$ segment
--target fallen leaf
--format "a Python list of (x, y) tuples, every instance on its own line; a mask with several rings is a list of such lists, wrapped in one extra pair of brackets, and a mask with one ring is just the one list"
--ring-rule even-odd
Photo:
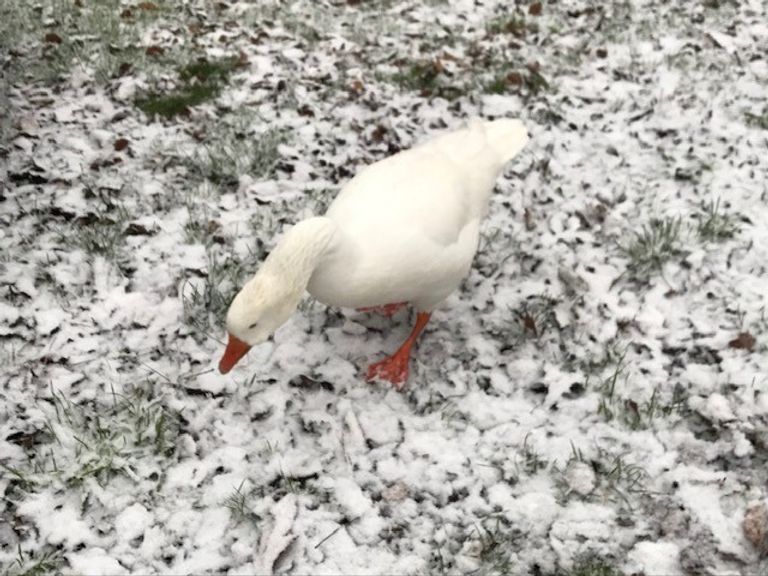
[(114, 150), (119, 152), (127, 148), (129, 144), (128, 140), (124, 138), (118, 138), (114, 143)]
[(736, 349), (739, 349), (751, 351), (753, 350), (756, 342), (756, 339), (750, 333), (746, 332), (742, 332), (734, 339), (729, 342), (729, 347)]
[(521, 318), (523, 324), (526, 330), (530, 331), (536, 336), (538, 336), (538, 333), (536, 325), (535, 320), (531, 315), (526, 313)]
[(605, 58), (608, 56), (608, 52), (606, 48), (602, 47), (596, 49), (596, 55), (600, 58)]
[(507, 84), (517, 86), (521, 86), (523, 83), (523, 79), (522, 75), (518, 72), (511, 72), (507, 74), (506, 79)]
[(122, 110), (113, 115), (109, 122), (115, 123), (123, 120), (127, 118), (129, 115), (128, 111), (124, 110)]
[(312, 109), (308, 104), (303, 104), (303, 105), (299, 107), (297, 111), (300, 116), (309, 117), (314, 117), (315, 113)]
[(131, 9), (130, 8), (126, 8), (121, 12), (120, 17), (124, 19), (129, 19), (133, 17), (133, 13)]
[(743, 532), (747, 540), (751, 542), (759, 551), (764, 552), (768, 546), (768, 508), (764, 502), (758, 502), (750, 505), (745, 512), (742, 526)]
[(53, 32), (50, 32), (46, 34), (44, 38), (45, 42), (55, 44), (61, 44), (63, 40), (62, 39), (59, 35)]
[(126, 227), (125, 234), (129, 236), (141, 236), (152, 235), (154, 232), (143, 225), (133, 222)]
[(145, 2), (140, 2), (137, 6), (140, 10), (149, 11), (153, 11), (158, 9), (158, 6), (152, 2), (144, 1)]
[(534, 215), (533, 211), (529, 208), (527, 206), (524, 210), (524, 217), (525, 227), (527, 231), (533, 231), (536, 227)]
[(145, 54), (149, 56), (156, 56), (161, 55), (164, 53), (164, 49), (162, 47), (158, 46), (150, 46), (145, 49)]
[(528, 12), (530, 15), (537, 16), (541, 15), (542, 11), (542, 3), (540, 2), (535, 2), (529, 6)]
[(377, 126), (372, 133), (371, 137), (374, 142), (379, 143), (383, 141), (387, 131), (385, 127), (381, 125), (377, 125)]
[(350, 83), (349, 88), (350, 92), (352, 92), (358, 95), (362, 94), (364, 91), (364, 86), (361, 80), (357, 79)]
[(132, 64), (125, 62), (120, 64), (118, 70), (118, 74), (119, 76), (123, 76), (130, 72), (132, 68)]
[(407, 498), (410, 493), (408, 486), (402, 482), (396, 482), (396, 483), (383, 489), (381, 494), (384, 499), (389, 502), (398, 502)]

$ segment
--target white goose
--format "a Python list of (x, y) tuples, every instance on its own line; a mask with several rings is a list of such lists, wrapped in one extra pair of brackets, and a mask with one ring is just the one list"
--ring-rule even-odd
[(432, 310), (454, 291), (469, 270), (478, 245), (479, 228), (495, 183), (505, 164), (515, 157), (528, 141), (527, 131), (519, 120), (504, 119), (493, 121), (472, 120), (467, 128), (448, 133), (366, 167), (343, 188), (324, 216), (305, 219), (288, 230), (251, 280), (247, 282), (231, 303), (226, 319), (229, 341), (218, 368), (224, 375), (255, 345), (264, 341), (293, 314), (306, 291), (327, 305), (380, 310), (388, 315), (407, 302), (415, 306), (418, 315), (412, 332), (395, 354), (369, 367), (367, 380), (385, 379), (400, 389), (406, 381), (411, 348), (429, 320)]

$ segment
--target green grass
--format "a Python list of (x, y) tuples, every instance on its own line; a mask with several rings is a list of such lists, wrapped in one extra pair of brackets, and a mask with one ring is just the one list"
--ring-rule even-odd
[(589, 555), (577, 561), (570, 570), (561, 573), (561, 576), (624, 576), (624, 573), (607, 560), (595, 555)]
[(701, 241), (708, 242), (721, 242), (733, 238), (740, 228), (734, 216), (722, 211), (720, 205), (720, 199), (703, 205), (701, 210), (696, 228), (697, 235)]
[(554, 310), (561, 301), (546, 294), (541, 294), (528, 297), (519, 308), (515, 311), (523, 337), (540, 338), (544, 333), (553, 328), (559, 328)]
[(184, 226), (184, 232), (185, 242), (192, 244), (200, 243), (207, 247), (209, 247), (215, 243), (226, 244), (227, 240), (222, 234), (221, 229), (221, 225), (212, 217), (207, 204), (198, 199), (194, 201), (191, 198), (187, 203), (188, 219)]
[(468, 89), (454, 81), (446, 72), (439, 60), (423, 60), (412, 62), (400, 68), (400, 70), (389, 78), (391, 82), (408, 91), (415, 91), (425, 97), (441, 97), (447, 100), (453, 100), (467, 93)]
[(230, 512), (235, 522), (240, 523), (247, 521), (257, 522), (259, 518), (251, 509), (251, 504), (250, 502), (253, 491), (244, 490), (245, 481), (242, 481), (238, 487), (234, 488), (231, 494), (224, 500), (223, 504)]
[(522, 454), (522, 467), (524, 471), (530, 475), (534, 475), (539, 471), (545, 469), (549, 466), (549, 460), (542, 457), (538, 451), (529, 443), (529, 434), (527, 434), (524, 439)]
[(474, 556), (478, 559), (479, 567), (470, 573), (476, 575), (501, 575), (514, 573), (513, 556), (517, 540), (520, 534), (507, 524), (507, 521), (497, 516), (487, 518), (479, 525), (475, 525), (470, 536), (474, 550)]
[(748, 124), (762, 129), (764, 130), (768, 130), (768, 107), (765, 107), (761, 113), (745, 112), (745, 118)]
[(205, 334), (212, 328), (219, 328), (224, 325), (227, 311), (232, 300), (243, 284), (255, 271), (255, 266), (251, 259), (246, 263), (232, 256), (220, 257), (217, 250), (209, 250), (209, 262), (204, 278), (194, 282), (188, 280), (183, 290), (184, 320), (188, 325)]
[(272, 130), (262, 134), (256, 134), (249, 131), (239, 131), (233, 127), (222, 126), (207, 137), (206, 141), (186, 163), (189, 170), (196, 177), (204, 179), (222, 187), (236, 187), (241, 176), (248, 175), (256, 179), (264, 179), (272, 176), (279, 160), (278, 146), (286, 140), (280, 132)]
[(662, 268), (664, 264), (683, 253), (681, 238), (681, 220), (678, 216), (673, 218), (652, 219), (649, 224), (643, 226), (640, 232), (637, 232), (629, 243), (619, 246), (620, 252), (629, 260), (627, 268), (634, 278), (641, 279), (646, 277)]
[(579, 496), (584, 499), (590, 500), (598, 498), (602, 500), (614, 500), (618, 499), (631, 509), (630, 494), (644, 492), (648, 474), (641, 466), (628, 462), (625, 458), (627, 454), (613, 454), (598, 446), (596, 455), (591, 458), (586, 458), (581, 450), (572, 445), (572, 453), (569, 459), (562, 468), (553, 467), (558, 475), (555, 482), (560, 492), (560, 502), (566, 502), (574, 493), (568, 483), (567, 474), (568, 469), (576, 461), (590, 466), (595, 475), (595, 488), (588, 494)]
[(3, 576), (44, 576), (49, 574), (58, 573), (64, 563), (64, 559), (60, 550), (35, 550), (23, 551), (20, 544), (17, 549), (17, 557), (7, 566), (1, 569), (0, 572)]
[(550, 89), (550, 84), (540, 71), (536, 66), (527, 66), (520, 70), (512, 63), (497, 65), (500, 70), (483, 87), (484, 93), (499, 94), (503, 94), (509, 92), (516, 92), (521, 94), (524, 98), (528, 98)]
[(486, 28), (487, 32), (492, 35), (503, 34), (510, 34), (516, 37), (521, 38), (525, 36), (530, 29), (535, 30), (536, 24), (527, 22), (526, 16), (520, 12), (510, 15), (504, 15), (494, 18), (487, 23)]
[(131, 218), (131, 213), (121, 204), (113, 204), (106, 202), (101, 207), (76, 219), (69, 225), (56, 231), (59, 244), (70, 246), (81, 249), (91, 256), (100, 256), (112, 262), (117, 262), (123, 252), (128, 222)]
[(628, 383), (628, 376), (626, 372), (628, 364), (625, 360), (627, 352), (626, 348), (624, 353), (619, 357), (610, 373), (596, 388), (599, 394), (598, 409), (598, 414), (607, 422), (615, 421), (624, 425), (633, 430), (647, 429), (652, 427), (654, 420), (671, 416), (673, 414), (680, 414), (684, 412), (687, 399), (686, 390), (678, 383), (673, 387), (671, 397), (665, 399), (659, 387), (655, 387), (647, 400), (637, 401), (619, 394), (619, 382), (623, 381), (622, 387)]
[(159, 116), (166, 119), (189, 113), (190, 108), (212, 100), (217, 97), (228, 80), (231, 72), (239, 66), (239, 60), (235, 58), (224, 58), (216, 60), (200, 59), (186, 65), (178, 70), (178, 76), (179, 80), (175, 89), (169, 92), (149, 92), (138, 98), (135, 103), (146, 115), (153, 119)]
[(95, 81), (100, 84), (106, 84), (118, 75), (121, 66), (128, 62), (134, 67), (143, 65), (146, 59), (144, 52), (140, 46), (141, 34), (148, 24), (166, 12), (162, 0), (155, 2), (155, 10), (132, 10), (130, 17), (120, 0), (102, 0), (98, 2), (76, 2), (72, 0), (44, 0), (40, 3), (24, 2), (6, 2), (0, 10), (1, 21), (0, 26), (0, 48), (2, 44), (21, 49), (22, 56), (16, 61), (22, 74), (33, 79), (54, 82), (64, 79), (73, 66), (78, 65), (92, 73)]
[(125, 221), (122, 215), (112, 216), (104, 214), (100, 214), (90, 221), (78, 226), (78, 233), (74, 238), (74, 244), (89, 254), (102, 256), (108, 260), (116, 260), (122, 248), (125, 235)]
[(67, 397), (51, 388), (51, 415), (26, 448), (29, 461), (25, 464), (3, 467), (13, 476), (15, 485), (27, 492), (59, 480), (69, 487), (80, 486), (90, 478), (103, 486), (118, 474), (134, 479), (133, 462), (152, 456), (165, 459), (173, 453), (179, 428), (180, 414), (165, 407), (162, 397), (154, 394), (151, 383), (131, 388), (125, 395), (112, 391), (101, 401), (94, 400), (75, 404)]

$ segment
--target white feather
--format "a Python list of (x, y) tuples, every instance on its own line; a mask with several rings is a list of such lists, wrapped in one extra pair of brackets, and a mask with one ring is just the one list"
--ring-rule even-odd
[(305, 288), (320, 301), (330, 305), (361, 308), (409, 301), (420, 311), (430, 311), (455, 290), (470, 268), (478, 243), (480, 225), (496, 180), (506, 163), (522, 150), (529, 138), (521, 121), (504, 119), (490, 122), (472, 121), (467, 128), (442, 135), (365, 168), (343, 188), (324, 216), (306, 219), (288, 231), (256, 275), (238, 294), (230, 307), (227, 320), (229, 332), (251, 345), (260, 342), (284, 322), (296, 307)]

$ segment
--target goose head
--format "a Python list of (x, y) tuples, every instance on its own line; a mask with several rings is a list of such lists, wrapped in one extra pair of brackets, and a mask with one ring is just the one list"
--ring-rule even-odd
[(228, 344), (219, 365), (220, 373), (225, 374), (254, 346), (264, 342), (281, 326), (289, 319), (296, 309), (298, 303), (296, 296), (282, 287), (280, 280), (268, 274), (256, 274), (240, 291), (233, 300), (227, 313), (226, 324), (228, 335)]
[(226, 374), (252, 347), (265, 341), (296, 311), (312, 274), (326, 250), (330, 248), (335, 235), (336, 226), (330, 219), (323, 217), (313, 217), (300, 222), (287, 231), (252, 279), (246, 283), (233, 300), (227, 314), (226, 323), (229, 339), (225, 352), (219, 364), (220, 373)]

